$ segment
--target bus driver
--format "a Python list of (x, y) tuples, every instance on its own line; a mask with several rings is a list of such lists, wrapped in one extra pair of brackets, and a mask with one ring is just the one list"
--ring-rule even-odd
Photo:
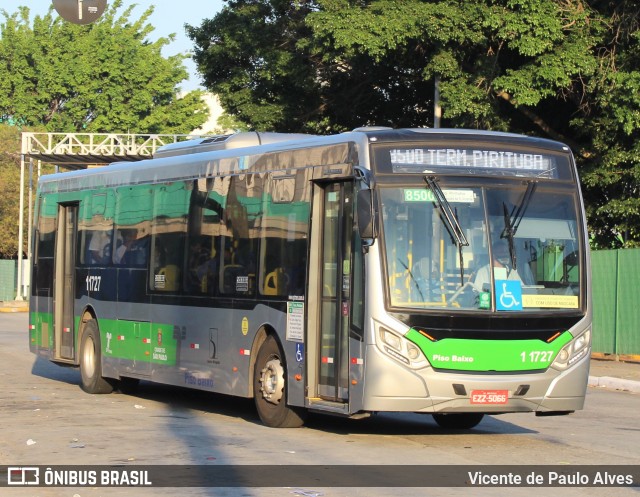
[(502, 279), (519, 281), (524, 285), (535, 285), (535, 279), (527, 262), (521, 264), (519, 271), (512, 266), (507, 242), (503, 238), (494, 243), (492, 252), (493, 264), (488, 264), (480, 268), (477, 272), (473, 281), (474, 288), (479, 292), (489, 291), (491, 282), (491, 268), (493, 265), (494, 275), (496, 280), (502, 280)]

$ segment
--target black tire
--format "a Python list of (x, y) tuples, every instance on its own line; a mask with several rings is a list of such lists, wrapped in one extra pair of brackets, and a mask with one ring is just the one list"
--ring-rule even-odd
[(464, 430), (473, 428), (481, 422), (484, 416), (482, 413), (451, 413), (449, 414), (433, 414), (433, 417), (437, 424), (442, 428), (456, 430)]
[(269, 335), (260, 348), (257, 355), (254, 372), (254, 399), (257, 411), (261, 420), (266, 426), (280, 428), (293, 428), (302, 426), (304, 422), (304, 416), (307, 410), (287, 406), (286, 389), (287, 373), (283, 357), (276, 339)]
[(85, 325), (81, 343), (79, 360), (80, 364), (81, 380), (81, 387), (85, 392), (93, 394), (105, 394), (113, 392), (113, 384), (102, 376), (100, 335), (97, 323), (94, 319), (90, 319)]

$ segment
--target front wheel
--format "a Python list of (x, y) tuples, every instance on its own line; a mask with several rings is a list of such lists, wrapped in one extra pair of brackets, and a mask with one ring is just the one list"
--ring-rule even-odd
[(482, 420), (485, 414), (479, 413), (451, 413), (449, 414), (433, 414), (433, 417), (436, 422), (441, 428), (457, 430), (471, 429), (478, 425)]
[(287, 379), (286, 368), (280, 348), (274, 336), (268, 336), (264, 343), (260, 347), (256, 360), (254, 372), (254, 401), (260, 418), (265, 425), (270, 427), (287, 428), (300, 427), (304, 422), (304, 410), (287, 406), (286, 399), (286, 383)]
[(91, 318), (85, 325), (80, 348), (80, 358), (81, 387), (86, 393), (97, 394), (104, 394), (113, 392), (113, 385), (101, 375), (102, 370), (101, 363), (101, 350), (99, 329), (96, 320)]

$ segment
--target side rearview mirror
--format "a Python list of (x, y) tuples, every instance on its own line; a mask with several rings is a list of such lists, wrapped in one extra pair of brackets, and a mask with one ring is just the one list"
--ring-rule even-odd
[(357, 218), (359, 234), (362, 239), (371, 239), (375, 238), (375, 225), (374, 220), (375, 218), (373, 202), (373, 193), (371, 189), (357, 191)]

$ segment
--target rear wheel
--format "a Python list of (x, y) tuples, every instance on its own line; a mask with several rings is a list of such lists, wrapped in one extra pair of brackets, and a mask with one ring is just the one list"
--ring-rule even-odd
[(447, 429), (470, 429), (476, 427), (482, 420), (485, 414), (479, 413), (451, 413), (447, 414), (433, 414), (433, 418), (440, 427)]
[(256, 408), (260, 418), (264, 424), (270, 427), (288, 428), (301, 426), (304, 422), (304, 410), (287, 406), (286, 389), (286, 383), (287, 379), (286, 368), (280, 348), (274, 336), (268, 336), (258, 351), (254, 372), (254, 397)]
[(85, 325), (80, 348), (80, 357), (81, 387), (85, 392), (93, 394), (104, 394), (113, 392), (113, 385), (106, 379), (102, 377), (100, 335), (98, 326), (96, 320), (91, 318)]

